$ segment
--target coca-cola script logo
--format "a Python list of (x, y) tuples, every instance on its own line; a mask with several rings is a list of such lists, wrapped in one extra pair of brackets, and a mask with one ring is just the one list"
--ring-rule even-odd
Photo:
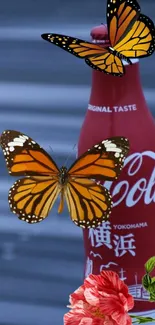
[[(127, 207), (132, 207), (138, 203), (142, 199), (145, 204), (150, 204), (151, 202), (155, 202), (155, 167), (150, 171), (150, 175), (147, 179), (144, 171), (144, 177), (137, 180), (138, 176), (138, 172), (143, 168), (147, 169), (147, 166), (143, 167), (144, 160), (147, 157), (155, 162), (155, 152), (150, 151), (146, 151), (141, 153), (134, 153), (126, 158), (124, 163), (124, 167), (126, 167), (126, 172), (127, 180), (118, 181), (114, 187), (112, 191), (111, 190), (113, 183), (108, 181), (104, 182), (104, 186), (109, 189), (112, 195), (113, 199), (113, 207), (118, 205), (124, 200)], [(133, 179), (130, 186), (130, 178), (136, 176), (136, 181), (133, 186)], [(117, 194), (117, 200), (114, 198)], [(119, 195), (120, 191), (122, 193)]]

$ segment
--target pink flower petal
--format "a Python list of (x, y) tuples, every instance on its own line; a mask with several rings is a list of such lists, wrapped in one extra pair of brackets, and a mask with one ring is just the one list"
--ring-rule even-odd
[(98, 306), (99, 302), (99, 298), (97, 296), (97, 292), (95, 288), (87, 288), (86, 290), (85, 288), (85, 291), (84, 295), (87, 302), (88, 303), (93, 306)]
[(124, 294), (128, 294), (128, 288), (122, 280), (120, 280), (118, 274), (112, 271), (102, 271), (101, 273), (101, 277), (102, 285), (106, 288), (114, 289), (117, 292), (121, 291), (122, 292), (123, 290)]
[(92, 318), (88, 318), (84, 317), (84, 319), (83, 317), (79, 324), (80, 325), (93, 325), (93, 319)]
[(100, 275), (96, 275), (90, 274), (84, 281), (84, 286), (87, 288), (94, 286), (94, 287), (99, 285), (100, 280), (101, 276)]
[(118, 312), (116, 312), (111, 315), (112, 320), (113, 320), (117, 323), (115, 324), (122, 325), (127, 325), (127, 314), (121, 314)]
[(102, 313), (108, 316), (111, 316), (114, 312), (118, 311), (120, 313), (124, 313), (124, 309), (122, 305), (120, 303), (117, 297), (115, 299), (108, 297), (109, 298), (104, 298), (100, 299), (99, 305), (100, 307), (100, 311), (101, 309)]
[(120, 280), (118, 274), (114, 272), (110, 271), (102, 271), (100, 275), (96, 275), (90, 274), (85, 280), (83, 285), (77, 289), (74, 293), (70, 295), (71, 311), (67, 313), (64, 317), (64, 325), (132, 325), (132, 321), (129, 315), (128, 316), (128, 311), (133, 308), (134, 304), (133, 297), (129, 293), (128, 288), (122, 280)]
[(119, 295), (118, 295), (120, 299), (120, 300), (124, 306), (124, 310), (127, 311), (128, 311), (133, 308), (134, 304), (134, 300), (132, 296), (126, 297), (123, 295), (125, 294), (119, 293)]
[(72, 304), (74, 304), (77, 302), (75, 301), (81, 300), (85, 300), (84, 297), (84, 285), (81, 286), (71, 294), (69, 298), (69, 302)]
[(106, 316), (105, 315), (104, 325), (118, 325), (115, 321), (110, 318), (112, 317)]
[(63, 318), (64, 322), (64, 325), (79, 325), (79, 324), (81, 321), (81, 314), (77, 315), (77, 314), (75, 315), (74, 313), (68, 312), (70, 313), (66, 313), (64, 316), (64, 320)]

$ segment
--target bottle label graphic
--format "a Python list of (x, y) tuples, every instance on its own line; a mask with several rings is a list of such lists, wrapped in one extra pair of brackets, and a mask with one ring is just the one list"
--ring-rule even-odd
[[(112, 270), (117, 272), (122, 280), (128, 285), (129, 291), (133, 296), (136, 302), (148, 303), (149, 295), (147, 291), (143, 288), (141, 279), (144, 274), (143, 266), (148, 258), (154, 255), (154, 245), (150, 242), (149, 238), (154, 237), (155, 228), (154, 225), (155, 221), (152, 206), (155, 202), (155, 152), (149, 150), (141, 152), (135, 152), (129, 155), (125, 160), (122, 175), (117, 182), (112, 182), (106, 181), (102, 184), (111, 192), (113, 199), (113, 209), (110, 219), (97, 228), (88, 230), (86, 241), (87, 261), (85, 271), (85, 276), (91, 273), (99, 274), (103, 270)], [(144, 173), (144, 166), (146, 162), (149, 167), (147, 173)], [(153, 307), (149, 302), (149, 309)], [(148, 241), (148, 246), (143, 244)], [(134, 212), (136, 208), (137, 213)], [(142, 246), (143, 250), (141, 251)]]
[[(136, 205), (142, 199), (142, 203), (147, 205), (151, 203), (151, 202), (155, 203), (155, 167), (151, 170), (150, 171), (150, 176), (147, 180), (145, 177), (139, 178), (138, 177), (139, 172), (141, 171), (144, 159), (147, 157), (151, 160), (152, 160), (154, 167), (155, 165), (155, 152), (151, 151), (145, 151), (141, 153), (134, 153), (126, 158), (124, 164), (124, 169), (126, 166), (126, 174), (128, 178), (128, 180), (120, 181), (119, 183), (119, 180), (111, 193), (113, 197), (113, 207), (114, 207), (118, 205), (124, 200), (125, 200), (125, 205), (128, 207), (132, 207)], [(105, 181), (104, 186), (110, 190), (112, 186), (112, 182), (106, 182)], [(130, 186), (131, 178), (135, 177), (138, 178), (137, 179), (133, 186)], [(119, 195), (120, 192), (123, 187), (123, 194)], [(118, 199), (115, 200), (116, 193), (118, 195)]]
[(136, 104), (125, 105), (121, 106), (111, 106), (113, 107), (107, 106), (97, 106), (89, 104), (88, 107), (89, 110), (96, 112), (102, 112), (111, 113), (115, 112), (113, 113), (118, 113), (132, 111), (136, 111), (137, 109)]

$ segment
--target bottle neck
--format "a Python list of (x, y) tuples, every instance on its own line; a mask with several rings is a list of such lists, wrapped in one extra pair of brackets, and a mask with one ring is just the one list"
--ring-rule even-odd
[[(97, 71), (93, 71), (92, 76), (92, 87), (89, 104), (89, 109), (97, 112), (97, 107), (96, 109), (90, 106), (105, 107), (109, 107), (111, 108), (118, 105), (129, 106), (128, 109), (131, 110), (131, 109), (136, 110), (135, 106), (139, 101), (144, 104), (145, 100), (142, 89), (139, 70), (139, 61), (130, 65), (125, 65), (125, 74), (121, 77), (115, 77), (111, 75), (107, 75), (103, 73)], [(98, 110), (99, 113), (99, 107)], [(142, 105), (145, 106), (147, 105)]]
[[(92, 85), (90, 99), (87, 111), (81, 131), (80, 138), (83, 143), (83, 148), (89, 148), (92, 144), (100, 141), (105, 138), (113, 136), (125, 136), (130, 139), (134, 139), (138, 137), (138, 139), (143, 138), (143, 143), (150, 141), (151, 143), (155, 135), (155, 127), (154, 120), (147, 106), (141, 84), (139, 69), (139, 63), (134, 63), (135, 64), (126, 67), (126, 74), (122, 77), (116, 77), (102, 73), (103, 72), (93, 71), (92, 76)], [(143, 136), (147, 134), (147, 137)]]

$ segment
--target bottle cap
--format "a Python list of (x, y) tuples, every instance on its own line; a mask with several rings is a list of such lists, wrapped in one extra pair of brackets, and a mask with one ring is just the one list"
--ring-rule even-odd
[(92, 42), (95, 43), (97, 43), (101, 45), (103, 44), (104, 46), (107, 45), (105, 46), (110, 46), (108, 35), (108, 31), (107, 26), (106, 24), (102, 24), (98, 26), (93, 27), (90, 34), (92, 38)]

